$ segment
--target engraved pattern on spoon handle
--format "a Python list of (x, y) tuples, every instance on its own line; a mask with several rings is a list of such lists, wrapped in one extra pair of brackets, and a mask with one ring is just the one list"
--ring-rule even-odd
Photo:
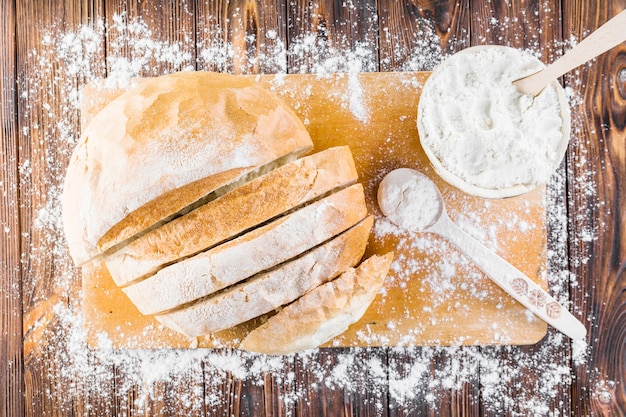
[(583, 324), (577, 319), (564, 307), (531, 279), (497, 254), (480, 243), (453, 223), (444, 212), (437, 222), (426, 231), (437, 233), (442, 236), (464, 253), (492, 280), (505, 291), (529, 310), (552, 326), (573, 339), (583, 339), (586, 335), (586, 330)]

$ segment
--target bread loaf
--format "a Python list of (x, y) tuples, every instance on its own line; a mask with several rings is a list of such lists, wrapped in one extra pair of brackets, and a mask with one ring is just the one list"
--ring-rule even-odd
[(332, 240), (276, 268), (253, 277), (246, 281), (191, 305), (156, 317), (162, 324), (190, 337), (195, 337), (229, 328), (271, 311), (296, 299), (321, 284), (333, 279), (358, 262), (363, 254), (373, 222), (373, 217), (369, 216), (354, 227), (336, 237)]
[(367, 245), (374, 217), (368, 216), (363, 186), (359, 184), (350, 148), (339, 146), (302, 158), (313, 145), (300, 119), (274, 95), (255, 84), (251, 78), (202, 72), (189, 72), (139, 80), (127, 92), (111, 91), (109, 104), (102, 97), (83, 116), (87, 124), (69, 163), (62, 199), (64, 228), (72, 257), (77, 265), (96, 257), (104, 261), (115, 282), (143, 314), (153, 315), (166, 326), (191, 338), (223, 330), (285, 307), (258, 329), (249, 334), (241, 348), (270, 353), (282, 353), (310, 347), (328, 340), (361, 316), (379, 289), (390, 261), (375, 256), (354, 271)]
[(116, 252), (105, 257), (105, 262), (117, 286), (124, 286), (155, 272), (162, 266), (211, 247), (239, 234), (338, 187), (342, 187), (355, 182), (358, 178), (349, 147), (335, 147), (303, 158), (278, 168), (239, 187), (223, 196), (204, 205), (191, 212), (147, 233)]
[(144, 80), (132, 89), (114, 99), (95, 116), (85, 130), (70, 160), (62, 197), (64, 228), (70, 252), (76, 264), (80, 264), (114, 246), (119, 245), (143, 230), (167, 219), (205, 195), (258, 167), (290, 154), (298, 156), (312, 147), (309, 135), (301, 121), (283, 102), (248, 78), (207, 72), (184, 72)]
[(373, 256), (362, 262), (356, 269), (350, 268), (335, 280), (321, 285), (285, 307), (275, 315), (269, 318), (267, 322), (250, 332), (240, 345), (241, 349), (269, 354), (287, 354), (317, 347), (346, 331), (349, 326), (361, 318), (381, 288), (393, 260), (393, 253), (382, 256)]

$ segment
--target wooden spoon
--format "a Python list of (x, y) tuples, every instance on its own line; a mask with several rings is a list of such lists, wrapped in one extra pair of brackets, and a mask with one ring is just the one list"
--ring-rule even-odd
[(381, 182), (378, 191), (378, 201), (382, 212), (392, 222), (403, 229), (413, 232), (431, 232), (442, 236), (473, 260), (476, 265), (494, 282), (507, 293), (540, 318), (574, 340), (584, 339), (586, 332), (585, 326), (554, 298), (522, 272), (495, 253), (478, 242), (453, 223), (451, 219), (447, 216), (443, 200), (435, 184), (424, 174), (409, 168), (400, 168), (389, 172)]
[(626, 41), (626, 10), (624, 10), (611, 19), (550, 65), (536, 73), (517, 80), (513, 82), (519, 92), (537, 96), (550, 82), (556, 79), (565, 73), (579, 66), (614, 47), (622, 42)]

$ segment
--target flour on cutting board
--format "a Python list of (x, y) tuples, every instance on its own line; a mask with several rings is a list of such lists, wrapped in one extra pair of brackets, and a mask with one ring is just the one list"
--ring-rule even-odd
[[(119, 399), (139, 388), (141, 395), (130, 407), (142, 409), (157, 395), (151, 386), (156, 383), (188, 384), (189, 396), (179, 399), (186, 408), (199, 410), (217, 408), (223, 399), (204, 387), (218, 386), (233, 377), (263, 386), (268, 372), (276, 383), (289, 387), (281, 397), (288, 411), (312, 389), (343, 390), (358, 394), (364, 385), (381, 392), (390, 391), (390, 406), (402, 409), (409, 400), (417, 397), (435, 405), (432, 391), (439, 389), (460, 390), (480, 374), (481, 397), (486, 407), (496, 411), (515, 409), (518, 415), (540, 415), (554, 400), (559, 388), (571, 384), (570, 369), (548, 361), (567, 346), (568, 340), (552, 330), (538, 349), (530, 350), (514, 346), (474, 347), (404, 347), (380, 349), (346, 349), (331, 364), (316, 350), (286, 357), (270, 357), (229, 350), (113, 350), (105, 336), (101, 340), (101, 349), (91, 349), (86, 345), (80, 304), (72, 300), (71, 304), (59, 303), (54, 309), (65, 332), (47, 334), (46, 357), (58, 362), (50, 370), (49, 378), (62, 382), (65, 396), (83, 397), (112, 390), (113, 367), (124, 377), (116, 380), (115, 393)], [(155, 62), (172, 71), (194, 69), (193, 56), (185, 51), (194, 50), (193, 36), (178, 43), (160, 42), (143, 21), (116, 14), (109, 28), (100, 22), (65, 33), (51, 32), (42, 39), (42, 47), (29, 53), (41, 73), (55, 70), (60, 84), (46, 85), (38, 77), (21, 80), (19, 96), (24, 106), (24, 121), (30, 125), (19, 134), (41, 138), (49, 143), (50, 155), (33, 155), (20, 166), (21, 182), (27, 185), (52, 171), (55, 182), (46, 184), (44, 192), (43, 206), (31, 208), (36, 215), (35, 230), (43, 237), (31, 249), (31, 262), (43, 262), (46, 255), (61, 263), (69, 264), (60, 222), (60, 189), (69, 156), (78, 136), (79, 87), (91, 80), (103, 76), (122, 84), (139, 75), (159, 75), (151, 65)], [(346, 72), (350, 92), (339, 98), (358, 120), (367, 122), (369, 113), (357, 75), (361, 71), (376, 71), (375, 59), (367, 45), (327, 47), (311, 70), (321, 78), (335, 72)], [(549, 253), (551, 290), (558, 294), (577, 281), (569, 272), (565, 253), (567, 220), (565, 209), (556, 202), (565, 180), (562, 173), (554, 176), (551, 183), (555, 191), (548, 195), (548, 212), (554, 246)], [(287, 59), (297, 60), (303, 55), (316, 54), (318, 46), (309, 38), (297, 39), (287, 47), (267, 34), (273, 46), (260, 59), (275, 66), (277, 84), (285, 72)], [(461, 255), (455, 255), (431, 265), (432, 274), (422, 282), (439, 294), (436, 303), (444, 303), (452, 288), (455, 271), (469, 262)], [(423, 47), (414, 49), (405, 69), (412, 70), (430, 69), (447, 53), (440, 48), (440, 40), (426, 21), (421, 22)], [(376, 239), (391, 234), (399, 236), (400, 244), (417, 251), (440, 253), (449, 249), (446, 242), (430, 240), (423, 236), (408, 236), (383, 218), (378, 218), (375, 227)], [(198, 65), (232, 71), (233, 46), (218, 39), (210, 45), (199, 45)], [(489, 247), (497, 249), (498, 243), (494, 234), (472, 214), (457, 213), (457, 223)], [(505, 386), (514, 384), (520, 366), (535, 369), (538, 376), (531, 389), (514, 394), (525, 401), (511, 397)], [(52, 286), (66, 298), (72, 299), (78, 271), (59, 271)], [(406, 259), (397, 259), (393, 266), (397, 280), (408, 279), (411, 273), (423, 266)], [(29, 114), (30, 107), (41, 100), (53, 125), (43, 126)], [(500, 220), (507, 229), (523, 235), (529, 226), (513, 216)], [(294, 364), (305, 368), (312, 379), (307, 387), (294, 384)], [(592, 174), (575, 186), (593, 197)], [(579, 344), (575, 347), (577, 365), (584, 363), (586, 347)], [(105, 29), (111, 35), (104, 68), (102, 61)], [(581, 241), (597, 238), (597, 229), (580, 236)], [(385, 407), (387, 399), (375, 399), (377, 407)], [(430, 366), (435, 359), (439, 365), (434, 371)], [(472, 296), (482, 297), (478, 286)], [(55, 102), (59, 89), (63, 102)], [(52, 246), (52, 253), (43, 253)]]

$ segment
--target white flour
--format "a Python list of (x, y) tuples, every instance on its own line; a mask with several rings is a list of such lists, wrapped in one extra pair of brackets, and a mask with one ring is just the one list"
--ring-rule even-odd
[(388, 173), (380, 184), (378, 192), (378, 203), (384, 214), (394, 223), (408, 231), (421, 231), (432, 225), (440, 215), (442, 208), (442, 202), (437, 189), (430, 179), (419, 172), (406, 168), (400, 168)]
[[(30, 237), (27, 230), (23, 236), (31, 254), (23, 258), (32, 269), (44, 262), (56, 265), (54, 282), (43, 284), (62, 296), (54, 311), (59, 324), (46, 333), (41, 364), (27, 363), (27, 367), (41, 368), (53, 387), (46, 394), (50, 403), (68, 407), (87, 398), (114, 398), (119, 413), (144, 410), (146, 414), (157, 413), (217, 414), (240, 399), (221, 395), (228, 385), (236, 393), (238, 381), (245, 381), (252, 387), (276, 384), (265, 389), (280, 390), (279, 405), (290, 416), (315, 392), (320, 396), (356, 396), (371, 403), (382, 414), (389, 408), (405, 414), (415, 413), (414, 406), (434, 407), (439, 401), (433, 394), (442, 389), (450, 390), (452, 395), (476, 384), (480, 374), (480, 402), (488, 414), (525, 416), (544, 415), (547, 408), (559, 409), (560, 395), (571, 385), (570, 368), (551, 361), (569, 348), (567, 340), (554, 331), (537, 347), (498, 346), (494, 347), (416, 347), (377, 349), (345, 349), (333, 357), (318, 350), (285, 357), (269, 357), (230, 350), (114, 350), (106, 347), (111, 342), (103, 337), (101, 349), (92, 349), (86, 344), (82, 312), (76, 288), (79, 274), (70, 268), (60, 220), (60, 187), (72, 146), (78, 140), (78, 89), (90, 80), (107, 75), (122, 83), (140, 74), (156, 75), (150, 63), (155, 60), (170, 72), (194, 68), (193, 55), (187, 52), (193, 45), (159, 41), (142, 21), (116, 16), (107, 31), (116, 35), (116, 42), (108, 46), (106, 72), (100, 55), (104, 44), (104, 23), (81, 27), (75, 32), (51, 32), (43, 39), (41, 48), (28, 53), (35, 63), (29, 78), (20, 80), (19, 91), (24, 121), (21, 140), (46, 140), (51, 154), (23, 157), (20, 167), (20, 179), (26, 202), (30, 193), (43, 193), (44, 204), (30, 208), (37, 218)], [(368, 45), (337, 45), (319, 52), (309, 39), (296, 39), (287, 47), (279, 42), (259, 59), (271, 63), (278, 72), (277, 81), (284, 75), (287, 59), (297, 60), (302, 51), (315, 57), (317, 64), (301, 68), (301, 72), (311, 71), (322, 77), (331, 72), (349, 72), (350, 68), (367, 71), (376, 70), (375, 57), (365, 52)], [(551, 266), (550, 289), (562, 295), (577, 279), (567, 271), (567, 210), (558, 198), (563, 195), (565, 176), (561, 173), (553, 177), (548, 207), (551, 247), (548, 255)], [(409, 278), (416, 269), (430, 268), (432, 275), (422, 284), (438, 289), (438, 303), (445, 303), (455, 268), (462, 267), (467, 261), (460, 255), (432, 265), (420, 265), (408, 259), (396, 259), (393, 266), (398, 281)], [(433, 29), (414, 35), (420, 42), (410, 55), (405, 68), (411, 70), (429, 69), (444, 57), (440, 40)], [(213, 34), (214, 43), (198, 45), (198, 67), (229, 71), (234, 49), (220, 34)], [(390, 234), (400, 235), (400, 244), (412, 250), (440, 254), (449, 247), (417, 236), (409, 236), (391, 223), (377, 219), (375, 240)], [(450, 213), (460, 225), (489, 247), (497, 247), (498, 242), (489, 232), (481, 212), (471, 215)], [(338, 98), (359, 117), (367, 114), (367, 103), (359, 100), (359, 86), (353, 82), (351, 95)], [(596, 196), (591, 171), (587, 177), (576, 180), (575, 189), (590, 199)], [(49, 108), (54, 125), (44, 126), (29, 111), (42, 102)], [(163, 386), (187, 386), (189, 395), (163, 402)], [(589, 246), (584, 243), (597, 238), (599, 230), (588, 230), (580, 235), (582, 256)], [(574, 354), (576, 365), (584, 366), (587, 347), (577, 343)], [(520, 369), (533, 369), (536, 380), (519, 386)], [(500, 220), (523, 235), (526, 227), (513, 217)], [(32, 185), (51, 172), (54, 179), (32, 191)], [(54, 86), (38, 76), (56, 70)], [(35, 293), (34, 304), (45, 296), (25, 287), (25, 294)], [(589, 162), (582, 153), (574, 162), (584, 167)], [(305, 369), (308, 380), (304, 383), (295, 380)], [(418, 19), (419, 28), (430, 28), (432, 24)], [(388, 28), (380, 27), (381, 33), (388, 33)], [(398, 59), (405, 51), (397, 50)], [(133, 51), (131, 59), (126, 48)]]
[(419, 105), (418, 125), (422, 146), (436, 157), (447, 171), (471, 185), (486, 189), (505, 189), (519, 185), (532, 186), (546, 181), (557, 167), (562, 156), (561, 142), (565, 132), (569, 132), (569, 120), (563, 119), (556, 89), (551, 85), (536, 97), (519, 93), (511, 82), (541, 69), (542, 65), (537, 59), (516, 49), (499, 47), (474, 47), (453, 55), (436, 68), (424, 87)]

